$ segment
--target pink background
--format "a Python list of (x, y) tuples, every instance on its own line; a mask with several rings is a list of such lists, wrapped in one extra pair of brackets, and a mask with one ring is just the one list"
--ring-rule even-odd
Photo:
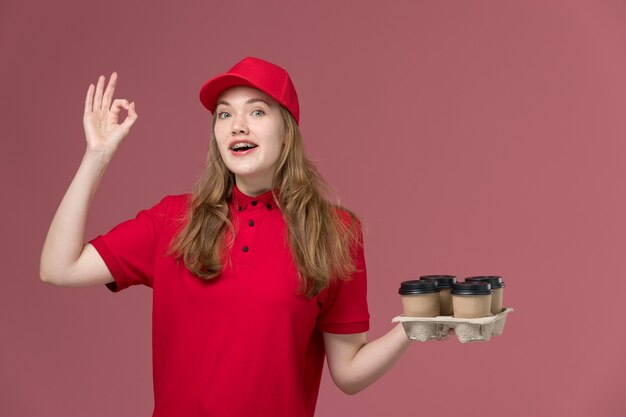
[(174, 6), (168, 2), (4, 1), (0, 7), (2, 169), (2, 290), (0, 294), (0, 416), (149, 416), (153, 406), (151, 358), (151, 289), (139, 286), (114, 295), (104, 287), (72, 289), (44, 285), (38, 278), (39, 257), (48, 226), (80, 162), (85, 144), (81, 118), (88, 83), (118, 70), (117, 97), (134, 100), (140, 117), (107, 172), (92, 206), (85, 241), (156, 203), (163, 195), (187, 192), (202, 168), (209, 139), (210, 116), (196, 97), (201, 84), (246, 56), (259, 56), (288, 68), (301, 98), (301, 126), (309, 153), (346, 205), (361, 215), (368, 227), (365, 237), (372, 341), (392, 328), (391, 319), (400, 313), (399, 282), (425, 274), (501, 274), (506, 282), (505, 304), (514, 307), (502, 336), (482, 344), (460, 344), (456, 340), (414, 344), (393, 370), (355, 397), (343, 394), (325, 373), (316, 415), (332, 417), (351, 410), (361, 416), (537, 416), (616, 416), (626, 408), (623, 386), (626, 369), (623, 312), (626, 235), (626, 163), (626, 3), (622, 1), (466, 1), (427, 2), (255, 1), (218, 1)]

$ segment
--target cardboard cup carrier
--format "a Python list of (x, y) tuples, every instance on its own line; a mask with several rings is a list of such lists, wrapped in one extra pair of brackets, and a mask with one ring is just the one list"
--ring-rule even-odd
[[(404, 314), (396, 317), (391, 322), (401, 322), (408, 338), (415, 341), (426, 341), (447, 339), (450, 329), (454, 329), (457, 339), (462, 343), (478, 341), (489, 341), (492, 335), (501, 335), (506, 321), (506, 316), (514, 309), (502, 307), (502, 289), (504, 285), (500, 277), (488, 276), (472, 277), (468, 278), (462, 283), (451, 282), (452, 276), (422, 276), (419, 281), (406, 281), (402, 283), (399, 292), (402, 295)], [(434, 290), (432, 286), (416, 283), (423, 281), (437, 283), (432, 277), (444, 278), (444, 287), (451, 283), (450, 294), (452, 298), (453, 314), (445, 314), (440, 310), (440, 314), (433, 316), (434, 295), (427, 302), (427, 297), (417, 297), (417, 295), (434, 294), (440, 294), (442, 289), (435, 285), (440, 291)], [(495, 290), (499, 290), (494, 304)], [(498, 288), (492, 290), (491, 283)], [(439, 303), (440, 309), (442, 304), (440, 298)]]

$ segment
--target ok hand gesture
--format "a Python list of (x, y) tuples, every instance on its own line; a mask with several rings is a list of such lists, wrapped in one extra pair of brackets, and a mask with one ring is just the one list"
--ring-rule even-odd
[[(134, 102), (130, 103), (125, 99), (118, 99), (112, 100), (117, 78), (117, 73), (113, 71), (106, 89), (103, 94), (105, 78), (102, 74), (98, 80), (94, 95), (94, 85), (90, 84), (86, 97), (83, 121), (87, 144), (87, 151), (103, 152), (109, 156), (113, 155), (121, 142), (128, 134), (138, 116), (135, 110)], [(129, 113), (122, 123), (118, 123), (122, 107)]]

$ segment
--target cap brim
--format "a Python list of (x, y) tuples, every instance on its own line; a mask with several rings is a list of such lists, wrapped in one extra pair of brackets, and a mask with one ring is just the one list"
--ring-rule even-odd
[(231, 87), (242, 85), (257, 88), (254, 84), (245, 78), (237, 75), (229, 74), (222, 74), (206, 82), (201, 88), (199, 94), (200, 102), (212, 113), (214, 112), (217, 100), (220, 94), (225, 90)]

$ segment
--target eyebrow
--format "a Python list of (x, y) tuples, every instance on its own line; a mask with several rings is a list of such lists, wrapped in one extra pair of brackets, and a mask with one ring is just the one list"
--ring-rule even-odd
[[(265, 104), (269, 107), (271, 108), (272, 107), (271, 104), (264, 100), (260, 98), (253, 98), (246, 101), (246, 104), (252, 104), (257, 102), (261, 102)], [(219, 100), (216, 104), (216, 108), (221, 104), (230, 106), (230, 103), (227, 102), (223, 100)]]

